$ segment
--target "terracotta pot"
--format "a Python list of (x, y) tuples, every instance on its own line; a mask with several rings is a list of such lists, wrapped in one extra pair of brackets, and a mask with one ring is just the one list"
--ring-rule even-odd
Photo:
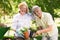
[(24, 31), (24, 36), (27, 40), (29, 37), (29, 32), (27, 31), (25, 33)]

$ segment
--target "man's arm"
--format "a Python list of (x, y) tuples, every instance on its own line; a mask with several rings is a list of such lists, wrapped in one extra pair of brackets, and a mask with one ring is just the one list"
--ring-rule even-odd
[(46, 21), (48, 26), (47, 27), (47, 28), (40, 30), (39, 30), (36, 32), (37, 34), (44, 33), (51, 31), (52, 31), (52, 26), (53, 28), (52, 24), (53, 26), (54, 22), (51, 15), (49, 14), (45, 15), (47, 16), (47, 21)]
[(48, 25), (48, 27), (44, 29), (40, 30), (37, 31), (36, 34), (46, 33), (47, 32), (52, 31), (52, 25)]

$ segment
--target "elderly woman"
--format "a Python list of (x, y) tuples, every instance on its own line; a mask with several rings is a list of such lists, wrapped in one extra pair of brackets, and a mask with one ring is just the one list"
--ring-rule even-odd
[(42, 29), (37, 31), (36, 34), (38, 34), (38, 35), (42, 33), (42, 40), (58, 40), (58, 31), (57, 27), (54, 22), (52, 18), (51, 14), (43, 12), (42, 11), (40, 7), (38, 6), (33, 6), (32, 10), (36, 21), (37, 26), (41, 27)]
[(13, 23), (12, 28), (15, 32), (15, 35), (13, 36), (20, 38), (18, 37), (23, 38), (24, 38), (23, 34), (19, 34), (18, 31), (21, 32), (19, 30), (24, 27), (25, 27), (29, 28), (30, 26), (31, 18), (27, 4), (24, 2), (23, 2), (18, 5), (19, 11), (13, 18)]

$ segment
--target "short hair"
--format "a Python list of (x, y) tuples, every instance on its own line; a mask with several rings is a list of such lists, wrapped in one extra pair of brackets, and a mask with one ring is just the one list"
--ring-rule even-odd
[(26, 6), (26, 10), (27, 12), (26, 13), (30, 12), (29, 11), (28, 6), (26, 2), (21, 2), (20, 4), (19, 2), (18, 8), (23, 7), (21, 6)]
[(32, 7), (32, 12), (34, 12), (36, 8), (40, 8), (41, 10), (41, 7), (40, 7), (36, 5)]

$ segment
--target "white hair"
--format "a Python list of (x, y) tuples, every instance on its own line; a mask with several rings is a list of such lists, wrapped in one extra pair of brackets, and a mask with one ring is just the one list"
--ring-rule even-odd
[(32, 12), (34, 12), (36, 8), (42, 9), (40, 8), (42, 7), (40, 7), (36, 5), (37, 6), (33, 6), (32, 8)]

